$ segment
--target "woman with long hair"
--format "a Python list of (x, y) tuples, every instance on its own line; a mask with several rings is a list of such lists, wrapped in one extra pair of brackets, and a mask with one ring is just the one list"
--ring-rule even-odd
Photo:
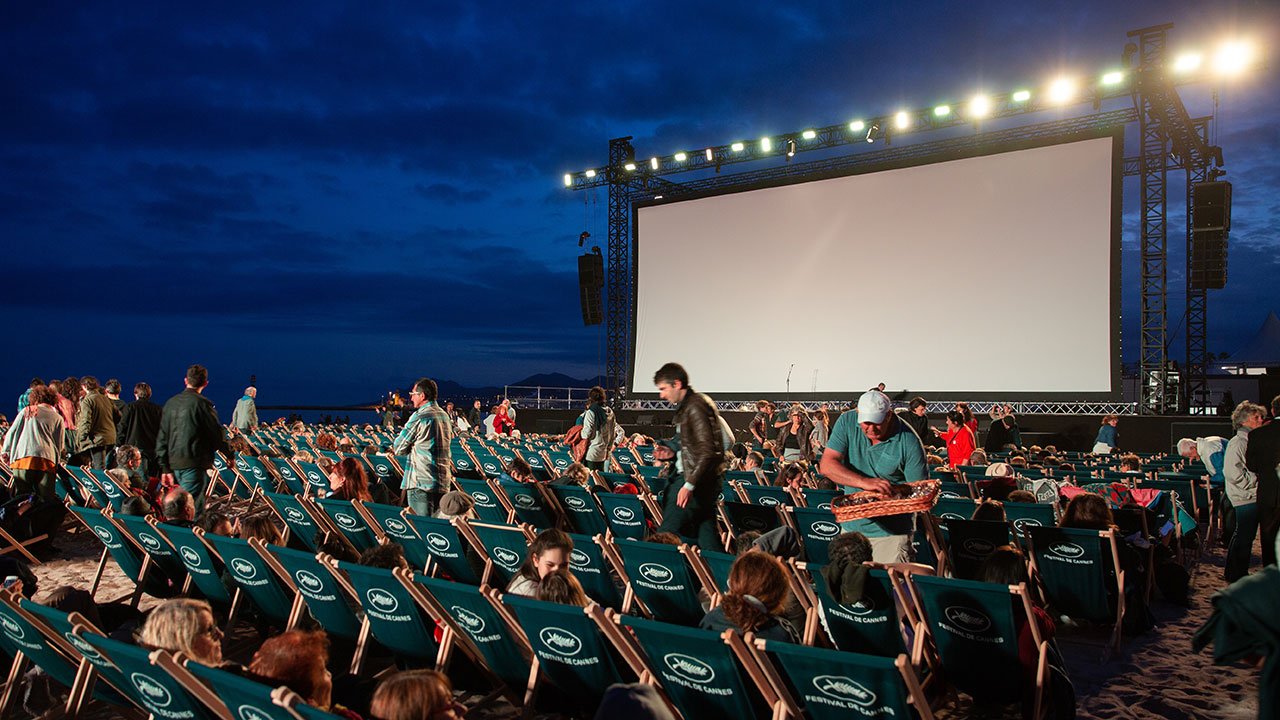
[(334, 465), (329, 472), (330, 490), (329, 499), (348, 500), (358, 500), (367, 502), (372, 500), (366, 473), (361, 462), (353, 457), (346, 457)]
[(536, 599), (544, 601), (583, 607), (588, 605), (589, 601), (580, 583), (567, 567), (557, 572), (549, 574), (542, 578), (537, 592)]
[(455, 720), (466, 715), (466, 708), (454, 700), (451, 682), (445, 674), (435, 670), (422, 669), (399, 672), (383, 680), (374, 692), (368, 713), (379, 720)]
[(751, 550), (738, 557), (731, 568), (727, 592), (724, 596), (721, 605), (708, 612), (701, 622), (700, 627), (721, 632), (726, 629), (735, 629), (741, 633), (751, 632), (764, 639), (795, 643), (801, 642), (801, 635), (784, 616), (785, 606), (791, 595), (785, 569), (777, 557), (757, 550)]
[(27, 406), (20, 411), (4, 436), (0, 457), (9, 464), (13, 472), (13, 495), (32, 493), (52, 502), (58, 501), (55, 490), (58, 466), (61, 461), (66, 437), (63, 418), (55, 408), (55, 393), (50, 387), (43, 385), (31, 389)]
[(295, 693), (308, 705), (349, 720), (359, 720), (359, 715), (344, 708), (332, 704), (332, 677), (327, 667), (329, 655), (329, 639), (323, 630), (308, 631), (290, 630), (264, 641), (254, 655), (248, 668), (250, 676), (271, 687), (284, 686)]
[(963, 413), (958, 410), (953, 410), (947, 414), (947, 431), (938, 434), (946, 442), (949, 463), (952, 468), (967, 464), (972, 453), (976, 447), (976, 436), (966, 422)]
[(529, 546), (527, 559), (508, 585), (506, 592), (515, 595), (536, 598), (543, 578), (568, 567), (569, 558), (574, 546), (572, 538), (562, 530), (553, 528), (541, 532)]
[(788, 420), (779, 430), (775, 442), (775, 452), (779, 458), (787, 461), (812, 460), (813, 456), (813, 450), (810, 442), (811, 438), (812, 426), (806, 414), (802, 408), (795, 406), (789, 411)]

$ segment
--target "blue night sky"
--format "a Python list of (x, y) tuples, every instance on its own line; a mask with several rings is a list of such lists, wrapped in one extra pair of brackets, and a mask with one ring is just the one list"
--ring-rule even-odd
[[(188, 363), (210, 367), (210, 393), (225, 415), (252, 373), (258, 377), (261, 404), (358, 403), (424, 374), (472, 385), (504, 384), (541, 371), (587, 377), (602, 370), (601, 329), (580, 326), (575, 240), (585, 228), (601, 243), (606, 235), (605, 195), (563, 190), (562, 173), (605, 164), (608, 138), (633, 134), (638, 156), (662, 155), (964, 98), (980, 87), (998, 92), (1042, 84), (1061, 72), (1088, 74), (1116, 67), (1130, 29), (1172, 21), (1174, 47), (1241, 35), (1274, 48), (1280, 12), (1274, 2), (1159, 1), (1058, 3), (980, 2), (855, 3), (839, 2), (376, 3), (6, 3), (0, 14), (0, 287), (7, 351), (0, 356), (1, 394), (18, 395), (32, 376), (94, 375), (152, 383), (160, 400), (177, 391)], [(1210, 294), (1210, 350), (1229, 353), (1246, 341), (1280, 300), (1276, 271), (1280, 223), (1280, 87), (1272, 67), (1220, 87), (1219, 136), (1235, 193), (1229, 287)], [(1137, 182), (1125, 184), (1123, 339), (1127, 362), (1137, 356)], [(1175, 251), (1170, 262), (1170, 329), (1181, 323), (1183, 263)], [(1211, 111), (1208, 86), (1183, 89), (1193, 116)], [(1181, 248), (1182, 203), (1170, 206), (1170, 248)], [(1071, 279), (1046, 270), (1046, 291), (1071, 292)], [(750, 279), (761, 267), (743, 257), (725, 267)], [(1181, 198), (1181, 172), (1170, 174), (1170, 197)], [(1130, 130), (1126, 155), (1136, 153), (1136, 131)], [(1181, 358), (1180, 329), (1171, 354)]]

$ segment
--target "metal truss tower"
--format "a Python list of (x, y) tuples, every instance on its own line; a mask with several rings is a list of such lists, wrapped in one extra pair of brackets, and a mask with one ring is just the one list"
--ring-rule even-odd
[[(1208, 368), (1210, 361), (1208, 353), (1207, 290), (1204, 284), (1197, 285), (1192, 282), (1191, 265), (1193, 261), (1192, 240), (1194, 226), (1193, 217), (1192, 189), (1195, 183), (1209, 180), (1211, 173), (1208, 157), (1196, 157), (1197, 161), (1186, 165), (1187, 201), (1186, 253), (1187, 259), (1186, 284), (1186, 345), (1183, 407), (1190, 413), (1196, 414), (1209, 406), (1208, 385)], [(1209, 118), (1199, 118), (1193, 121), (1193, 131), (1206, 147), (1209, 137)]]
[(606, 284), (606, 374), (615, 398), (626, 383), (630, 341), (630, 325), (632, 278), (633, 274), (630, 253), (630, 232), (631, 182), (634, 176), (623, 169), (625, 163), (634, 161), (634, 153), (630, 136), (611, 140), (609, 144), (609, 162), (606, 170), (608, 186), (608, 222)]

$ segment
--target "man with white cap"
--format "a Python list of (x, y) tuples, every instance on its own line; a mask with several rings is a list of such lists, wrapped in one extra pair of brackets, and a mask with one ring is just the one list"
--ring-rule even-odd
[[(865, 490), (888, 493), (893, 484), (926, 480), (928, 475), (924, 449), (918, 436), (893, 412), (890, 399), (880, 390), (870, 390), (859, 398), (856, 413), (846, 412), (839, 417), (831, 432), (829, 441), (821, 462), (821, 473), (849, 493)], [(908, 513), (840, 523), (844, 532), (861, 532), (871, 541), (873, 561), (885, 563), (910, 561), (913, 530), (915, 515)]]

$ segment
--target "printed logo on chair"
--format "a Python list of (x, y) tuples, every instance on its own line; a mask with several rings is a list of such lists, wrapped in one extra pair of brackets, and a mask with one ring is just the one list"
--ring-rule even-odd
[(845, 606), (851, 614), (858, 616), (867, 616), (878, 609), (873, 597), (864, 594), (858, 602), (851, 605)]
[(517, 494), (515, 498), (515, 504), (523, 508), (532, 508), (537, 504), (531, 495), (521, 493), (523, 494)]
[(335, 519), (339, 525), (347, 529), (352, 529), (356, 528), (358, 524), (355, 518), (348, 514), (339, 512), (340, 513), (335, 513)]
[(309, 470), (307, 473), (307, 477), (310, 482), (314, 484), (321, 484), (321, 477), (318, 472)]
[(490, 461), (486, 461), (482, 463), (482, 467), (487, 471), (491, 472), (496, 473), (499, 469), (496, 463)]
[(715, 678), (714, 670), (706, 663), (694, 657), (678, 653), (668, 653), (663, 658), (664, 664), (676, 675), (689, 681), (701, 684), (711, 683)]
[(835, 523), (823, 520), (813, 523), (810, 528), (811, 534), (817, 537), (828, 538), (837, 536), (840, 531), (840, 527)]
[(577, 655), (582, 649), (582, 641), (575, 635), (563, 629), (551, 625), (539, 631), (539, 638), (546, 647), (556, 653), (565, 657), (571, 657)]
[(384, 523), (384, 528), (390, 533), (400, 535), (407, 535), (408, 529), (404, 522), (395, 518), (388, 518)]
[(201, 558), (199, 553), (194, 549), (188, 546), (184, 546), (179, 549), (179, 553), (184, 562), (190, 567), (200, 567), (201, 563)]
[(111, 662), (89, 643), (82, 638), (78, 636), (73, 632), (66, 632), (62, 636), (85, 657), (95, 664), (103, 664), (116, 669), (120, 669)]
[(307, 570), (299, 570), (295, 575), (295, 580), (300, 590), (313, 594), (319, 592), (323, 589), (324, 585), (319, 577)]
[(633, 509), (623, 506), (618, 506), (613, 509), (612, 513), (614, 518), (619, 521), (625, 523), (631, 523), (635, 520), (636, 514)]
[(380, 588), (372, 588), (366, 592), (366, 598), (372, 607), (383, 613), (391, 613), (398, 609), (398, 600), (391, 594)]
[(583, 498), (576, 496), (568, 496), (565, 500), (565, 505), (573, 510), (582, 511), (587, 509), (587, 503)]
[(675, 575), (668, 567), (654, 563), (644, 563), (639, 568), (641, 576), (655, 583), (664, 585), (670, 582)]
[(485, 628), (485, 622), (480, 616), (460, 606), (453, 606), (450, 608), (458, 622), (469, 634), (478, 635), (484, 632)]
[(1042, 523), (1038, 520), (1034, 518), (1020, 518), (1012, 522), (1016, 530), (1023, 531), (1028, 527), (1043, 527)]
[(995, 546), (989, 541), (979, 538), (969, 538), (962, 543), (963, 549), (974, 555), (988, 555), (994, 550)]
[(266, 480), (266, 473), (263, 467), (255, 465), (251, 468), (253, 474), (256, 479), (261, 480)]
[(115, 538), (111, 531), (101, 526), (95, 526), (93, 529), (94, 533), (106, 544), (110, 545), (116, 543)]
[(751, 516), (742, 519), (742, 525), (745, 529), (750, 530), (764, 531), (766, 528), (766, 522), (759, 518)]
[(571, 553), (569, 561), (571, 568), (576, 570), (578, 569), (587, 568), (591, 563), (590, 557), (585, 553), (578, 549), (574, 549)]
[(945, 512), (947, 513), (942, 513), (939, 517), (942, 519), (947, 519), (963, 520), (968, 519), (959, 514), (950, 512)]
[(0, 628), (2, 628), (5, 634), (15, 641), (19, 641), (23, 639), (25, 634), (21, 626), (7, 615), (0, 615)]
[(130, 680), (147, 704), (153, 708), (167, 708), (172, 699), (168, 690), (162, 685), (149, 676), (139, 672), (135, 672), (130, 675)]
[(868, 707), (876, 703), (877, 699), (876, 694), (851, 678), (844, 676), (823, 675), (814, 678), (812, 682), (814, 687), (820, 692), (830, 698), (864, 707)]
[(1050, 545), (1049, 550), (1054, 554), (1067, 559), (1077, 559), (1082, 557), (1085, 553), (1084, 548), (1077, 544), (1065, 542), (1058, 542)]
[(759, 499), (759, 505), (765, 507), (778, 507), (781, 503), (777, 498), (769, 496), (764, 496)]
[(307, 522), (305, 514), (299, 509), (292, 507), (287, 507), (285, 510), (285, 514), (288, 521), (294, 523), (303, 523)]
[(250, 580), (255, 577), (257, 569), (254, 564), (243, 558), (235, 558), (231, 560), (230, 566), (234, 574), (238, 577), (245, 580)]
[(502, 547), (498, 547), (493, 550), (493, 558), (502, 566), (510, 570), (514, 570), (518, 568), (521, 562), (521, 556), (517, 553), (509, 549)]
[(236, 459), (235, 464), (236, 468), (243, 471), (248, 469), (248, 463), (243, 458), (238, 456)]
[(991, 627), (992, 623), (989, 617), (979, 610), (962, 606), (952, 606), (944, 609), (944, 615), (948, 621), (960, 630), (969, 633), (983, 633)]
[(140, 544), (144, 546), (149, 552), (154, 552), (159, 550), (163, 547), (161, 541), (153, 535), (149, 533), (140, 533), (138, 537)]
[(486, 507), (491, 507), (493, 504), (492, 500), (486, 493), (477, 491), (471, 495), (477, 506)]
[(248, 705), (242, 705), (237, 708), (237, 715), (240, 720), (272, 720), (273, 716), (256, 707)]
[(451, 544), (446, 537), (438, 533), (429, 533), (425, 538), (427, 545), (432, 549), (438, 552), (442, 552), (447, 551), (451, 548)]
[(831, 502), (825, 502), (819, 504), (816, 509), (822, 510), (831, 511)]

